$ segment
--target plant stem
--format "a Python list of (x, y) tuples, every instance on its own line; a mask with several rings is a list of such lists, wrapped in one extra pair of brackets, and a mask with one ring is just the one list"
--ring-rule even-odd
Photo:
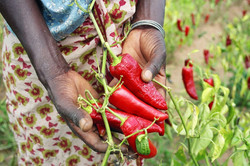
[[(107, 84), (105, 79), (107, 54), (107, 49), (109, 49), (109, 50), (111, 53), (112, 58), (117, 58), (112, 52), (112, 50), (108, 47), (105, 45), (107, 45), (104, 39), (96, 21), (92, 12), (92, 8), (93, 8), (95, 2), (92, 2), (88, 10), (89, 10), (89, 15), (92, 21), (100, 39), (103, 46), (106, 46), (103, 49), (103, 56), (102, 67), (101, 71), (103, 75), (103, 77), (101, 78), (104, 88), (105, 94), (106, 94), (110, 93), (108, 91)], [(100, 108), (100, 110), (104, 123), (105, 126), (109, 144), (104, 157), (103, 160), (102, 165), (106, 165), (112, 148), (113, 148), (114, 144), (110, 128), (105, 112), (106, 109), (108, 104), (108, 97), (105, 97), (102, 108)]]
[(89, 15), (93, 23), (98, 35), (103, 46), (104, 46), (108, 49), (110, 54), (113, 59), (114, 60), (118, 60), (117, 56), (114, 54), (109, 45), (105, 40), (97, 23), (92, 12), (90, 11)]
[(105, 155), (103, 159), (103, 161), (101, 165), (102, 166), (106, 166), (108, 161), (109, 156), (111, 151), (111, 146), (108, 146), (107, 150), (106, 151)]
[(121, 119), (121, 124), (120, 125), (122, 126), (124, 122), (125, 122), (127, 118), (125, 118), (121, 116), (109, 108), (107, 106), (107, 110), (111, 113), (118, 118), (119, 118), (120, 121)]
[(183, 126), (186, 133), (186, 136), (188, 144), (188, 148), (189, 154), (193, 161), (196, 166), (199, 166), (198, 162), (196, 160), (193, 155), (191, 151), (191, 142), (190, 140), (188, 131), (184, 120), (181, 114), (180, 109), (173, 96), (171, 92), (170, 88), (166, 87), (166, 86), (159, 82), (154, 79), (153, 80), (153, 81), (163, 87), (168, 93), (172, 101), (179, 116), (181, 120)]

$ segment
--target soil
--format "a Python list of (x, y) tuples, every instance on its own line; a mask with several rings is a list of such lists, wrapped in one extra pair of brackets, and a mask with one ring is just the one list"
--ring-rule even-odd
[[(182, 80), (181, 73), (182, 68), (184, 64), (184, 60), (188, 57), (188, 53), (192, 52), (194, 50), (199, 50), (199, 52), (194, 53), (190, 55), (190, 57), (194, 62), (200, 66), (206, 66), (204, 59), (203, 52), (204, 49), (209, 49), (209, 47), (212, 43), (216, 43), (221, 37), (221, 34), (222, 36), (224, 30), (222, 25), (221, 24), (223, 18), (220, 14), (224, 12), (225, 12), (229, 13), (228, 18), (231, 19), (235, 17), (241, 17), (242, 13), (241, 13), (243, 8), (245, 4), (244, 3), (240, 3), (230, 7), (231, 8), (224, 8), (219, 12), (212, 15), (210, 20), (209, 20), (207, 24), (203, 24), (202, 26), (198, 27), (194, 35), (195, 36), (191, 45), (189, 46), (186, 45), (179, 48), (174, 52), (174, 54), (173, 59), (171, 56), (171, 61), (166, 67), (167, 71), (171, 74), (171, 79), (172, 83), (167, 83), (168, 86), (172, 88), (173, 93), (177, 95), (182, 95), (188, 98), (189, 98), (186, 94)], [(217, 74), (219, 74), (221, 79), (224, 79), (225, 77), (223, 70), (220, 66), (217, 66), (216, 71)], [(204, 34), (203, 36), (199, 38), (198, 36), (203, 33)]]

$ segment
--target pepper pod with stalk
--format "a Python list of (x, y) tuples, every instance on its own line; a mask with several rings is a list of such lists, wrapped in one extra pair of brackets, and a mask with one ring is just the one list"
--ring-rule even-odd
[(147, 83), (142, 80), (141, 77), (142, 70), (138, 63), (131, 55), (127, 54), (122, 54), (117, 57), (116, 56), (112, 56), (112, 63), (110, 66), (110, 71), (111, 75), (119, 79), (122, 77), (123, 84), (136, 96), (143, 101), (150, 105), (151, 105), (157, 109), (163, 110), (167, 110), (168, 109), (167, 104), (164, 98), (154, 86), (152, 81)]
[(185, 65), (182, 69), (182, 77), (185, 88), (190, 97), (196, 100), (198, 100), (198, 96), (196, 91), (193, 75), (193, 65), (190, 59), (186, 59), (185, 61)]

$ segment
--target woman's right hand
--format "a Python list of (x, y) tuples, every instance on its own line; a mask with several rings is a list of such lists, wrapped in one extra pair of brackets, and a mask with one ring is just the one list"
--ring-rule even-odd
[[(77, 101), (78, 95), (85, 96), (85, 90), (89, 90), (91, 94), (92, 94), (94, 98), (98, 99), (99, 95), (87, 81), (83, 77), (73, 70), (69, 70), (67, 73), (61, 74), (54, 78), (47, 81), (48, 88), (47, 88), (49, 95), (55, 106), (58, 112), (64, 119), (73, 132), (81, 139), (92, 149), (97, 152), (102, 152), (102, 153), (106, 152), (108, 145), (105, 141), (106, 136), (100, 138), (97, 128), (93, 124), (93, 122), (89, 114), (85, 111), (79, 108)], [(124, 145), (122, 148), (123, 153), (129, 153), (128, 147)], [(117, 138), (113, 138), (115, 142), (120, 142)]]

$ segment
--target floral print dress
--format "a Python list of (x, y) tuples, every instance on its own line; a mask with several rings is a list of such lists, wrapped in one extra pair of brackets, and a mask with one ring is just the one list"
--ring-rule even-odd
[[(46, 90), (39, 80), (31, 63), (25, 51), (17, 37), (5, 27), (3, 49), (1, 56), (3, 63), (3, 78), (6, 86), (7, 104), (7, 109), (10, 123), (12, 127), (18, 147), (18, 165), (33, 165), (60, 166), (82, 165), (86, 166), (91, 165), (100, 165), (103, 159), (103, 155), (92, 150), (77, 137), (72, 132), (58, 113), (50, 99)], [(98, 85), (93, 72), (90, 68), (97, 70), (97, 65), (95, 55), (99, 60), (97, 61), (101, 63), (102, 51), (99, 38), (91, 21), (88, 17), (76, 30), (63, 40), (57, 43), (64, 57), (73, 70), (77, 71), (80, 75), (90, 82), (98, 92), (102, 92), (102, 87)], [(106, 40), (109, 44), (113, 44), (120, 40), (130, 25), (130, 19), (135, 12), (135, 7), (136, 3), (132, 0), (97, 0), (93, 12), (104, 36)], [(141, 165), (143, 161), (140, 158), (136, 160), (130, 160), (126, 159), (124, 165)], [(121, 45), (112, 46), (112, 50), (117, 54), (121, 53)], [(110, 157), (109, 164), (115, 163), (112, 157)]]

